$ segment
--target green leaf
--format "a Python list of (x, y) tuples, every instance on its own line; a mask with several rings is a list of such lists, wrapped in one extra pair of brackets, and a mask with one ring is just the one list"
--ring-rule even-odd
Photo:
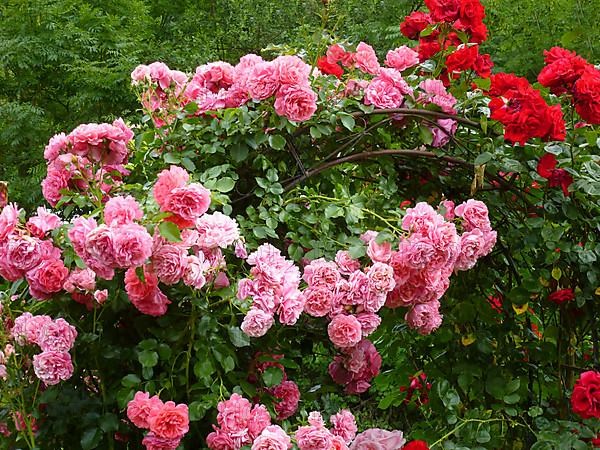
[(285, 148), (286, 142), (285, 138), (283, 136), (279, 135), (270, 135), (268, 141), (270, 146), (275, 149), (277, 150), (281, 150)]
[(339, 116), (342, 123), (344, 127), (350, 131), (354, 129), (355, 125), (355, 121), (354, 117), (348, 114), (340, 114)]
[(171, 242), (180, 242), (182, 241), (179, 228), (172, 222), (167, 221), (163, 221), (158, 225), (160, 235), (166, 239)]
[(234, 145), (230, 148), (230, 153), (232, 157), (235, 162), (241, 162), (245, 160), (248, 156), (249, 152), (249, 150), (248, 146), (242, 143), (238, 143)]
[(239, 348), (249, 346), (250, 344), (250, 339), (239, 327), (235, 326), (229, 326), (228, 329), (228, 333), (231, 341), (234, 346)]
[(81, 438), (80, 442), (82, 450), (90, 450), (97, 447), (100, 442), (102, 438), (102, 434), (98, 428), (89, 429), (84, 432)]
[(158, 353), (154, 351), (145, 350), (138, 353), (138, 361), (143, 365), (141, 366), (150, 368), (155, 366), (158, 362), (159, 358)]
[(170, 164), (179, 164), (180, 162), (180, 158), (177, 156), (171, 153), (165, 153), (163, 156), (165, 163)]
[(492, 154), (488, 152), (484, 152), (477, 156), (477, 157), (474, 162), (474, 164), (479, 166), (485, 164), (491, 160), (493, 155)]
[(433, 134), (431, 130), (426, 126), (420, 123), (419, 128), (419, 132), (421, 139), (424, 144), (428, 145), (432, 144), (433, 140)]
[(282, 382), (283, 378), (283, 372), (280, 368), (276, 367), (268, 367), (262, 375), (263, 383), (264, 381), (265, 386), (269, 387), (273, 387), (278, 385)]
[(122, 378), (121, 382), (122, 386), (127, 387), (133, 387), (139, 385), (141, 382), (140, 378), (137, 375), (133, 374), (129, 374)]
[(231, 191), (235, 185), (235, 181), (230, 177), (223, 177), (216, 181), (215, 188), (220, 192), (225, 193)]
[(196, 362), (194, 366), (194, 373), (197, 377), (202, 378), (207, 378), (211, 376), (215, 372), (215, 368), (213, 363), (210, 358), (205, 358)]

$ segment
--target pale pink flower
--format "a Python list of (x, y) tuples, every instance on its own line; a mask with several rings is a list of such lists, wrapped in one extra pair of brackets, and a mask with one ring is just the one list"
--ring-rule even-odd
[(308, 78), (310, 71), (310, 66), (303, 61), (299, 57), (292, 55), (284, 55), (278, 57), (272, 62), (276, 68), (280, 83), (284, 85), (300, 86), (308, 84)]
[(265, 428), (262, 432), (256, 439), (252, 445), (251, 450), (288, 450), (291, 446), (291, 439), (283, 429), (276, 425), (272, 425)]
[(208, 434), (206, 441), (209, 449), (214, 450), (236, 450), (236, 447), (233, 441), (228, 432), (223, 431), (213, 426), (213, 428), (216, 430)]
[(63, 283), (68, 276), (69, 271), (64, 265), (63, 261), (59, 259), (47, 259), (26, 274), (26, 278), (29, 284), (29, 291), (32, 296), (39, 300), (44, 300), (48, 299), (54, 294), (62, 290)]
[(455, 208), (455, 214), (463, 219), (463, 226), (467, 232), (475, 228), (479, 228), (483, 231), (491, 231), (491, 226), (488, 214), (488, 208), (483, 202), (476, 200), (470, 199), (466, 202), (461, 204)]
[(239, 239), (235, 241), (234, 248), (234, 252), (235, 256), (241, 259), (246, 259), (248, 256), (247, 250), (243, 239)]
[(433, 79), (428, 79), (421, 82), (418, 86), (425, 92), (420, 94), (417, 100), (425, 105), (431, 103), (435, 104), (441, 108), (443, 112), (450, 114), (455, 114), (456, 112), (454, 107), (458, 101), (452, 94), (448, 93), (442, 81)]
[(161, 282), (170, 285), (175, 284), (181, 280), (186, 274), (188, 267), (188, 258), (187, 249), (179, 245), (167, 244), (161, 246), (153, 252), (151, 260), (153, 265), (154, 270)]
[(401, 46), (401, 47), (388, 51), (386, 58), (385, 63), (388, 67), (396, 69), (402, 71), (419, 64), (419, 56), (417, 52), (410, 48), (406, 46)]
[(133, 305), (142, 313), (154, 316), (161, 316), (165, 314), (167, 310), (167, 306), (171, 303), (162, 292), (158, 289), (158, 279), (156, 275), (148, 266), (144, 266), (144, 281), (140, 280), (137, 275), (135, 267), (128, 269), (125, 274), (125, 288), (129, 298)]
[(92, 291), (96, 288), (95, 272), (89, 268), (83, 269), (75, 268), (69, 275), (65, 281), (63, 285), (64, 290), (70, 293), (76, 292), (77, 290), (86, 291)]
[(8, 377), (8, 373), (5, 365), (4, 364), (0, 364), (0, 379), (6, 380)]
[(303, 426), (298, 428), (295, 434), (296, 442), (298, 446), (299, 450), (330, 450), (332, 439), (332, 435), (326, 428), (310, 426)]
[(453, 201), (447, 200), (443, 200), (440, 204), (438, 208), (438, 210), (442, 215), (442, 210), (444, 211), (443, 215), (446, 220), (450, 221), (454, 220), (455, 216), (455, 205)]
[(335, 261), (338, 266), (340, 274), (349, 275), (355, 271), (360, 269), (360, 261), (353, 259), (348, 251), (339, 250), (336, 254)]
[(62, 381), (69, 379), (72, 375), (73, 371), (73, 367), (70, 354), (66, 352), (54, 351), (46, 351), (33, 356), (33, 365), (35, 374), (42, 382), (48, 386), (55, 385)]
[(59, 227), (62, 223), (61, 219), (56, 215), (47, 210), (45, 207), (37, 207), (37, 215), (30, 217), (26, 225), (29, 232), (35, 237), (42, 238), (49, 232)]
[(234, 67), (228, 63), (220, 61), (217, 61), (198, 67), (193, 78), (194, 82), (214, 93), (218, 93), (222, 89), (228, 89), (234, 82)]
[(359, 343), (362, 338), (362, 330), (360, 322), (353, 315), (340, 315), (335, 316), (328, 326), (328, 335), (333, 344), (341, 348), (351, 347)]
[(369, 429), (357, 435), (350, 448), (350, 450), (397, 450), (402, 448), (406, 441), (401, 431), (390, 431), (375, 428)]
[(14, 203), (10, 203), (3, 208), (0, 214), (0, 241), (4, 240), (6, 236), (13, 232), (18, 222), (19, 215), (21, 210)]
[(319, 286), (308, 288), (302, 294), (304, 301), (304, 311), (308, 314), (314, 317), (324, 317), (331, 311), (334, 294), (329, 287), (319, 285)]
[(199, 183), (193, 183), (186, 186), (173, 189), (168, 198), (167, 204), (165, 205), (164, 210), (172, 213), (187, 221), (194, 221), (208, 210), (211, 200), (210, 192)]
[(438, 119), (437, 122), (438, 126), (429, 127), (433, 135), (433, 140), (431, 145), (434, 147), (441, 147), (447, 144), (456, 132), (457, 128), (457, 121), (450, 119)]
[(369, 335), (377, 329), (381, 322), (381, 317), (374, 313), (368, 312), (361, 312), (356, 315), (357, 320), (361, 323), (362, 334), (364, 338)]
[(233, 219), (219, 212), (209, 214), (205, 214), (197, 219), (195, 223), (198, 234), (197, 244), (204, 249), (210, 249), (218, 247), (225, 248), (231, 245), (240, 238), (239, 228), (237, 222)]
[(210, 262), (205, 259), (204, 253), (200, 252), (199, 251), (198, 256), (192, 255), (187, 257), (187, 264), (185, 272), (183, 275), (183, 280), (186, 285), (194, 287), (197, 289), (201, 289), (206, 283), (205, 273), (210, 269)]
[(44, 157), (48, 162), (52, 161), (57, 158), (60, 153), (65, 153), (69, 144), (69, 141), (65, 133), (60, 133), (55, 135), (54, 135), (46, 146), (44, 152)]
[(477, 262), (485, 243), (484, 240), (484, 234), (480, 229), (476, 228), (471, 231), (465, 232), (460, 236), (460, 253), (454, 265), (454, 269), (463, 271), (473, 268)]
[(62, 318), (59, 318), (52, 322), (47, 322), (40, 331), (37, 343), (43, 351), (49, 351), (68, 352), (73, 346), (78, 333), (75, 328)]
[(96, 290), (93, 294), (93, 296), (97, 303), (101, 305), (105, 303), (108, 298), (108, 292), (107, 288), (102, 290)]
[(385, 241), (380, 244), (377, 243), (375, 238), (368, 243), (367, 250), (367, 254), (372, 261), (375, 262), (387, 263), (390, 260), (392, 252), (391, 244), (389, 241)]
[(311, 426), (319, 428), (324, 428), (325, 424), (324, 420), (320, 412), (316, 411), (313, 411), (309, 413), (308, 418), (308, 422)]
[(274, 322), (272, 315), (258, 308), (252, 308), (247, 314), (244, 319), (241, 326), (242, 331), (247, 335), (251, 337), (263, 337), (273, 324)]
[(332, 426), (331, 432), (333, 435), (340, 436), (346, 444), (350, 444), (350, 443), (355, 437), (357, 431), (357, 427), (355, 419), (353, 414), (349, 410), (341, 410), (336, 414), (331, 416), (330, 419)]
[(175, 438), (166, 438), (158, 436), (154, 433), (150, 432), (143, 437), (142, 444), (145, 446), (146, 450), (175, 450), (179, 445), (181, 441), (181, 437)]
[(279, 76), (277, 66), (272, 62), (261, 62), (254, 65), (246, 82), (247, 87), (250, 95), (253, 99), (259, 101), (271, 97), (280, 88)]
[(131, 74), (132, 85), (136, 85), (141, 82), (150, 81), (150, 70), (147, 65), (141, 64), (134, 69)]
[(264, 405), (254, 405), (250, 414), (247, 426), (248, 430), (248, 435), (251, 440), (255, 439), (261, 434), (263, 430), (271, 424), (271, 417), (269, 412)]
[(310, 262), (304, 269), (303, 278), (310, 287), (334, 287), (341, 277), (336, 263), (331, 261), (326, 261), (323, 257)]

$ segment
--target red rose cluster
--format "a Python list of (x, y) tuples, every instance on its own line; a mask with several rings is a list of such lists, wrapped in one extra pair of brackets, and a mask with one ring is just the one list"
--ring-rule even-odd
[(584, 419), (595, 418), (600, 418), (600, 373), (595, 371), (587, 371), (582, 373), (580, 377), (575, 384), (571, 398), (571, 403), (573, 411)]
[[(457, 78), (460, 72), (473, 69), (480, 77), (489, 77), (493, 66), (490, 56), (486, 54), (479, 54), (479, 44), (485, 41), (487, 37), (487, 29), (483, 21), (485, 17), (485, 9), (479, 0), (426, 0), (425, 3), (430, 12), (416, 11), (405, 17), (404, 21), (400, 24), (400, 30), (407, 38), (419, 41), (418, 50), (420, 59), (424, 61), (444, 49), (451, 47), (457, 47), (456, 51), (447, 57), (446, 62), (448, 76)], [(461, 35), (466, 36), (469, 44), (464, 44)], [(447, 27), (453, 30), (448, 33), (441, 31)], [(430, 26), (431, 32), (420, 34)]]
[(491, 118), (500, 122), (505, 126), (504, 138), (508, 141), (524, 145), (530, 138), (540, 138), (545, 141), (554, 140), (564, 140), (566, 135), (565, 123), (560, 105), (549, 106), (542, 97), (539, 91), (533, 88), (525, 78), (518, 77), (513, 74), (500, 73), (491, 76), (491, 85), (489, 93), (492, 100), (489, 105), (491, 112)]
[(568, 289), (562, 289), (554, 292), (548, 296), (548, 300), (558, 305), (568, 302), (572, 301), (575, 297), (574, 293), (572, 289), (566, 288)]
[(547, 153), (539, 160), (537, 168), (537, 172), (541, 177), (546, 178), (549, 182), (549, 187), (556, 187), (560, 186), (565, 196), (569, 196), (568, 186), (574, 181), (572, 177), (566, 170), (561, 168), (557, 169), (557, 160), (555, 155)]
[(574, 52), (558, 47), (554, 47), (548, 51), (544, 52), (546, 66), (542, 70), (538, 76), (538, 81), (544, 86), (549, 88), (555, 95), (570, 94), (574, 103), (576, 111), (583, 119), (592, 124), (600, 124), (600, 71)]

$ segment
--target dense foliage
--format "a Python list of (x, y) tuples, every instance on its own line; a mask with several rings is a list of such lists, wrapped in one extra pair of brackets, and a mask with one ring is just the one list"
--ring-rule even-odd
[[(349, 1), (313, 5), (323, 23), (300, 23), (304, 1), (277, 8), (277, 2), (238, 2), (237, 6), (210, 4), (189, 15), (192, 2), (146, 5), (141, 2), (113, 3), (114, 10), (53, 3), (52, 17), (67, 27), (59, 35), (47, 28), (61, 49), (72, 41), (82, 45), (73, 55), (100, 52), (112, 62), (94, 63), (105, 79), (79, 90), (88, 75), (65, 77), (63, 92), (51, 58), (30, 52), (30, 60), (45, 60), (37, 73), (24, 64), (22, 77), (37, 76), (56, 87), (42, 92), (58, 102), (50, 115), (32, 101), (34, 82), (18, 85), (19, 52), (11, 54), (6, 86), (19, 101), (2, 104), (25, 123), (5, 128), (8, 137), (26, 131), (13, 145), (29, 145), (60, 123), (65, 127), (46, 144), (41, 170), (42, 194), (52, 210), (23, 211), (11, 201), (21, 197), (0, 190), (0, 268), (3, 329), (0, 333), (0, 446), (7, 448), (137, 448), (286, 449), (444, 448), (451, 449), (579, 449), (597, 445), (600, 423), (597, 320), (600, 279), (600, 157), (600, 70), (575, 53), (556, 47), (542, 54), (534, 85), (525, 78), (494, 72), (485, 37), (496, 33), (478, 0), (427, 0), (427, 9), (394, 11), (405, 46), (370, 46), (360, 40), (372, 23), (352, 24), (351, 17), (367, 18)], [(130, 81), (142, 107), (135, 121), (111, 117), (128, 100), (123, 79), (141, 59), (157, 23), (148, 17), (160, 17), (160, 37), (182, 46), (165, 53), (165, 62), (136, 66)], [(211, 34), (194, 34), (207, 17), (225, 21), (259, 9), (268, 43), (280, 37), (286, 45), (255, 56), (263, 42), (253, 32), (238, 38), (221, 26)], [(35, 10), (8, 3), (4, 11), (23, 12), (14, 25), (36, 23)], [(279, 15), (288, 14), (295, 31), (278, 34)], [(140, 13), (133, 23), (119, 13), (124, 7)], [(230, 59), (203, 65), (192, 71), (197, 59)], [(100, 19), (100, 29), (86, 26), (83, 17)], [(372, 32), (372, 42), (388, 42), (389, 36)], [(84, 97), (97, 95), (96, 113)], [(174, 26), (188, 14), (190, 28)], [(257, 26), (250, 13), (242, 29)], [(74, 124), (96, 120), (98, 114), (108, 123)], [(6, 168), (21, 170), (12, 158)], [(382, 1), (362, 6), (379, 9)], [(331, 36), (322, 33), (336, 23)]]

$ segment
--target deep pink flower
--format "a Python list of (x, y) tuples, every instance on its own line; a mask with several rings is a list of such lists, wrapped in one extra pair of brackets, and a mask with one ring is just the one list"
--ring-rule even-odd
[(33, 363), (34, 371), (37, 377), (48, 386), (55, 385), (62, 381), (69, 379), (72, 375), (73, 371), (73, 367), (70, 354), (66, 352), (54, 351), (46, 351), (33, 356)]
[(150, 395), (146, 392), (137, 391), (132, 400), (127, 403), (127, 416), (131, 422), (139, 428), (145, 429), (149, 429), (150, 425), (149, 424), (150, 417), (156, 414), (159, 409), (163, 406), (163, 403), (157, 395), (150, 397)]
[(360, 322), (354, 316), (350, 315), (347, 316), (342, 314), (335, 316), (328, 326), (328, 335), (333, 344), (341, 348), (351, 347), (359, 343), (362, 338), (362, 330)]

